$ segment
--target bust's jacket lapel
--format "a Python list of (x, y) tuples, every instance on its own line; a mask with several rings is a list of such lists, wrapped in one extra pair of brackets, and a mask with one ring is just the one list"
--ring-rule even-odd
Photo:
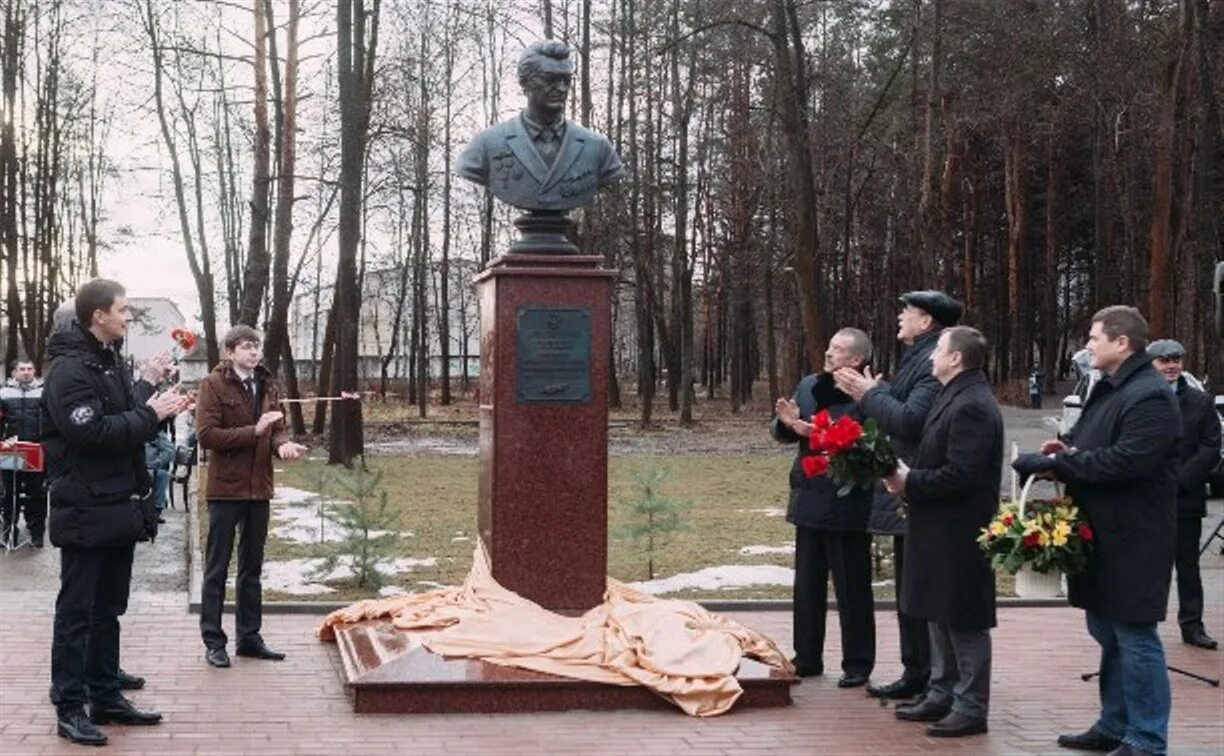
[(507, 146), (512, 150), (520, 162), (528, 171), (537, 182), (543, 185), (548, 174), (548, 170), (531, 141), (522, 122), (522, 118), (518, 117), (513, 120), (513, 126), (506, 135)]

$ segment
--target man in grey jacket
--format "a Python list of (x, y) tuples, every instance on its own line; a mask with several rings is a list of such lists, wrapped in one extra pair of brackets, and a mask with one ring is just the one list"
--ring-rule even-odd
[[(890, 441), (899, 458), (908, 464), (913, 461), (926, 417), (940, 389), (940, 384), (931, 371), (931, 355), (944, 328), (958, 324), (964, 307), (960, 302), (942, 291), (909, 291), (899, 298), (903, 306), (898, 316), (898, 340), (907, 345), (892, 381), (887, 383), (868, 369), (861, 374), (849, 369), (838, 370), (835, 375), (837, 387), (857, 401), (864, 416), (875, 419), (889, 435)], [(882, 698), (907, 699), (918, 695), (925, 689), (930, 673), (930, 643), (926, 621), (903, 614), (898, 600), (898, 616), (901, 658), (904, 668), (901, 678), (887, 685), (867, 687), (870, 694)], [(894, 576), (897, 587), (902, 584), (905, 522), (897, 513), (901, 500), (881, 488), (875, 494), (870, 529), (876, 533), (892, 534), (894, 539)]]

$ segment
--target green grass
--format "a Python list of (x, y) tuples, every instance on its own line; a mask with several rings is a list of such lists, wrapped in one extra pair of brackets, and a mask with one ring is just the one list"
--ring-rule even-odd
[[(616, 537), (627, 520), (633, 468), (655, 464), (669, 471), (662, 494), (689, 504), (685, 515), (690, 527), (669, 537), (654, 555), (657, 578), (723, 565), (793, 565), (791, 554), (740, 555), (740, 548), (751, 545), (780, 546), (793, 542), (794, 530), (783, 518), (760, 510), (785, 510), (790, 455), (633, 455), (612, 457), (609, 461), (609, 576), (628, 582), (648, 579), (645, 543)], [(400, 530), (413, 535), (400, 539), (395, 556), (438, 559), (435, 567), (419, 567), (388, 581), (412, 592), (461, 583), (468, 572), (475, 543), (478, 459), (463, 457), (411, 456), (367, 456), (369, 467), (382, 473), (382, 486), (402, 509)], [(790, 598), (790, 586), (756, 585), (718, 591), (683, 591), (673, 596), (693, 599)], [(309, 459), (278, 463), (277, 484), (314, 491), (322, 461)], [(264, 561), (319, 557), (327, 554), (328, 545), (296, 543), (269, 536)], [(341, 579), (327, 583), (335, 592), (316, 596), (317, 600), (346, 601), (369, 597), (370, 592)], [(265, 591), (266, 600), (308, 600), (312, 598)], [(1013, 579), (1009, 575), (1000, 575), (999, 595), (1011, 594)], [(202, 544), (206, 539), (207, 518), (198, 507)], [(876, 587), (877, 598), (892, 598), (892, 586)], [(891, 538), (879, 537), (876, 544), (886, 552), (891, 548)], [(883, 559), (880, 577), (891, 577), (890, 561)]]

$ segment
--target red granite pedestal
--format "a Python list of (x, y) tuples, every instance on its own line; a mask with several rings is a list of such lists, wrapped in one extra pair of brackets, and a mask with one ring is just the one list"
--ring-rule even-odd
[(481, 306), (480, 463), (477, 527), (490, 557), (493, 577), (504, 587), (554, 612), (580, 613), (602, 602), (607, 571), (607, 394), (611, 288), (616, 273), (599, 268), (602, 257), (514, 254), (500, 257), (476, 277)]
[[(337, 628), (336, 637), (347, 688), (356, 713), (491, 713), (568, 710), (651, 709), (676, 709), (675, 705), (642, 686), (622, 686), (567, 678), (468, 659), (441, 657), (420, 646), (410, 648), (405, 634), (396, 630), (387, 620), (372, 620)], [(781, 671), (746, 658), (735, 675), (744, 691), (734, 708), (783, 706), (791, 704), (790, 689), (798, 680)]]

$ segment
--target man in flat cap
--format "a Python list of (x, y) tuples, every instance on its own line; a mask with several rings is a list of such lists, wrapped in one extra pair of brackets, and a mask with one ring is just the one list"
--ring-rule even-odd
[(618, 181), (625, 173), (621, 161), (607, 138), (565, 118), (564, 111), (573, 75), (573, 66), (568, 45), (559, 41), (544, 41), (531, 44), (521, 56), (517, 70), (519, 81), (527, 98), (527, 107), (520, 115), (493, 126), (478, 134), (457, 159), (456, 171), (459, 176), (489, 188), (498, 199), (522, 210), (567, 211), (591, 203), (600, 186)]
[(1211, 396), (1190, 384), (1184, 371), (1185, 347), (1173, 339), (1161, 339), (1151, 343), (1146, 351), (1153, 365), (1176, 393), (1182, 417), (1183, 429), (1177, 473), (1177, 512), (1175, 565), (1178, 599), (1178, 621), (1184, 643), (1207, 649), (1217, 649), (1217, 641), (1207, 634), (1203, 621), (1204, 594), (1199, 568), (1199, 541), (1201, 537), (1201, 520), (1206, 514), (1206, 483), (1211, 471), (1219, 461), (1221, 444), (1220, 424)]
[[(893, 381), (885, 382), (868, 368), (862, 374), (846, 368), (835, 373), (836, 387), (859, 402), (862, 414), (876, 420), (889, 437), (897, 456), (908, 464), (912, 463), (927, 415), (942, 385), (932, 373), (931, 356), (944, 328), (958, 324), (963, 309), (960, 302), (943, 292), (927, 290), (907, 292), (900, 297), (902, 308), (899, 314), (897, 339), (906, 345)], [(901, 655), (904, 671), (901, 678), (886, 685), (867, 687), (870, 694), (880, 698), (909, 699), (923, 692), (930, 676), (930, 643), (927, 622), (902, 613), (898, 602)], [(902, 583), (904, 566), (903, 561), (906, 522), (898, 512), (902, 501), (879, 486), (874, 497), (870, 526), (871, 533), (893, 535), (895, 584), (899, 587)]]

